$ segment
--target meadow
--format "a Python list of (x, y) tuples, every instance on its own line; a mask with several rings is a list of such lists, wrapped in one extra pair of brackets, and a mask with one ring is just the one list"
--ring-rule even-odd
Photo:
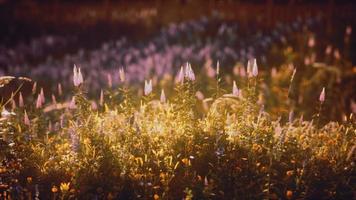
[[(280, 25), (270, 32), (258, 32), (254, 35), (243, 36), (245, 43), (235, 38), (236, 25), (204, 19), (170, 26), (143, 44), (134, 44), (125, 39), (104, 43), (101, 48), (87, 52), (83, 50), (58, 60), (50, 58), (31, 69), (25, 64), (21, 67), (12, 67), (0, 79), (0, 91), (11, 91), (1, 97), (0, 142), (0, 194), (2, 199), (239, 199), (355, 199), (355, 179), (356, 133), (354, 91), (356, 70), (348, 56), (352, 27), (346, 27), (342, 39), (344, 43), (342, 49), (331, 43), (324, 44), (318, 39), (319, 33), (312, 28), (319, 27), (317, 19), (298, 20), (290, 25)], [(16, 61), (16, 55), (24, 55), (20, 49), (3, 58), (11, 67)], [(207, 26), (218, 27), (212, 34)]]

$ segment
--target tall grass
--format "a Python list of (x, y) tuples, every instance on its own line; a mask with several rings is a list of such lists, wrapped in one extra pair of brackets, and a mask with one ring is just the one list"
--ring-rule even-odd
[[(63, 103), (60, 99), (47, 103), (41, 91), (37, 97), (36, 106), (28, 103), (31, 96), (10, 111), (6, 110), (11, 103), (17, 105), (13, 97), (20, 91), (15, 91), (9, 101), (2, 103), (1, 132), (1, 144), (0, 187), (2, 198), (9, 199), (197, 199), (354, 199), (355, 183), (354, 185), (356, 136), (355, 122), (351, 114), (344, 122), (330, 122), (322, 124), (318, 122), (322, 112), (309, 121), (290, 115), (289, 120), (276, 119), (266, 112), (260, 102), (260, 78), (256, 63), (250, 63), (247, 69), (247, 76), (238, 81), (242, 89), (238, 89), (235, 82), (234, 93), (229, 94), (223, 85), (220, 70), (216, 70), (216, 80), (212, 87), (212, 97), (201, 100), (196, 97), (198, 84), (192, 68), (189, 64), (181, 70), (173, 89), (165, 88), (168, 96), (152, 87), (152, 81), (146, 81), (144, 95), (139, 98), (125, 81), (124, 71), (120, 70), (121, 85), (103, 91), (99, 105), (88, 99), (85, 90), (85, 82), (79, 68), (74, 70), (74, 92), (71, 102)], [(15, 77), (1, 77), (1, 84), (4, 88)], [(321, 99), (321, 106), (328, 101), (328, 94)]]

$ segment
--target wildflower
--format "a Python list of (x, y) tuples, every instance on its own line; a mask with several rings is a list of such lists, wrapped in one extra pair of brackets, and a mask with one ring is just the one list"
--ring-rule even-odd
[(335, 50), (334, 51), (334, 58), (337, 60), (339, 60), (341, 56), (339, 50), (337, 49)]
[(83, 77), (81, 71), (81, 69), (76, 67), (76, 65), (74, 65), (73, 72), (73, 82), (76, 87), (77, 87), (83, 83)]
[(1, 113), (1, 117), (8, 118), (12, 115), (12, 112), (7, 111), (4, 107)]
[(292, 199), (293, 196), (293, 192), (291, 190), (287, 190), (286, 195), (287, 199)]
[(244, 67), (240, 67), (239, 75), (242, 77), (246, 77), (246, 71)]
[(24, 102), (23, 97), (21, 91), (19, 94), (19, 107), (23, 107), (24, 106)]
[(57, 86), (58, 94), (60, 96), (62, 96), (63, 92), (62, 90), (62, 86), (59, 82)]
[(108, 87), (111, 88), (112, 86), (112, 77), (110, 73), (107, 74), (107, 79)]
[(346, 27), (346, 35), (351, 35), (352, 31), (352, 27), (350, 25)]
[(257, 77), (258, 73), (258, 68), (256, 59), (254, 59), (254, 61), (252, 71), (252, 76)]
[(40, 93), (41, 103), (44, 104), (45, 102), (45, 97), (43, 88), (41, 88)]
[(24, 114), (24, 124), (30, 126), (30, 120), (26, 111), (25, 109)]
[(250, 60), (248, 60), (247, 65), (247, 71), (246, 69), (248, 77), (252, 77), (252, 69), (253, 67)]
[(189, 165), (190, 163), (189, 159), (188, 158), (184, 158), (180, 161), (182, 161), (182, 163), (186, 164), (184, 165)]
[(289, 178), (290, 177), (294, 174), (294, 171), (292, 170), (290, 170), (286, 172), (286, 174)]
[(211, 78), (215, 76), (215, 70), (209, 65), (207, 65), (206, 70), (207, 76)]
[(308, 47), (313, 48), (315, 45), (315, 38), (314, 37), (310, 37), (308, 41)]
[(42, 107), (42, 99), (40, 94), (38, 94), (36, 104), (36, 108), (39, 109)]
[(305, 57), (304, 62), (305, 65), (310, 65), (311, 62), (309, 57)]
[(16, 107), (16, 103), (14, 99), (11, 100), (12, 108), (13, 110), (16, 109), (17, 105)]
[(217, 61), (216, 73), (218, 76), (220, 72), (220, 68), (219, 61)]
[(195, 80), (195, 76), (194, 71), (193, 71), (191, 66), (190, 63), (188, 63), (186, 64), (185, 73), (185, 77), (189, 80), (193, 81)]
[(161, 103), (165, 103), (166, 102), (166, 98), (164, 90), (162, 88), (161, 93), (160, 99)]
[(51, 189), (52, 193), (57, 193), (58, 192), (58, 188), (55, 186), (54, 185)]
[(65, 192), (69, 191), (70, 186), (70, 182), (66, 183), (61, 183), (60, 188), (61, 192), (65, 193)]
[(32, 89), (32, 94), (35, 94), (37, 89), (37, 82), (34, 82)]
[(177, 82), (180, 83), (178, 82), (183, 83), (184, 79), (184, 70), (182, 66), (180, 69), (180, 71), (178, 75)]
[(119, 77), (121, 82), (124, 82), (125, 80), (125, 75), (124, 70), (125, 69), (121, 68), (119, 70)]
[(149, 81), (145, 81), (144, 92), (144, 94), (145, 96), (149, 95), (152, 91), (152, 79)]
[(75, 101), (75, 97), (73, 96), (69, 105), (69, 109), (75, 109), (76, 107)]
[(101, 88), (100, 97), (99, 103), (102, 107), (104, 104), (104, 93), (102, 89)]
[(56, 98), (54, 94), (52, 94), (51, 98), (52, 96), (52, 102), (55, 106), (57, 103), (57, 102)]
[(321, 92), (319, 98), (319, 100), (322, 104), (325, 100), (325, 88), (324, 86)]
[(91, 105), (92, 110), (97, 110), (98, 107), (96, 102), (94, 100), (93, 102), (92, 100)]
[(27, 177), (26, 179), (28, 183), (32, 183), (32, 177)]
[(204, 185), (207, 186), (209, 185), (209, 182), (207, 177), (205, 177), (204, 180)]
[(198, 99), (202, 101), (204, 99), (204, 95), (201, 91), (197, 91), (195, 95)]
[(235, 96), (239, 96), (239, 90), (236, 84), (236, 81), (233, 81), (233, 85), (232, 94)]
[(292, 109), (289, 113), (289, 123), (292, 123), (294, 119), (294, 112)]
[(70, 129), (69, 130), (70, 139), (71, 143), (71, 147), (72, 151), (77, 152), (79, 149), (79, 137), (77, 133), (74, 131), (76, 130)]
[(329, 44), (325, 50), (325, 54), (327, 55), (330, 55), (332, 52), (332, 46), (330, 45)]
[(78, 71), (78, 78), (79, 84), (82, 84), (83, 82), (83, 77), (81, 72), (81, 68), (79, 68)]
[(63, 113), (60, 117), (60, 127), (63, 128), (64, 126), (64, 115)]

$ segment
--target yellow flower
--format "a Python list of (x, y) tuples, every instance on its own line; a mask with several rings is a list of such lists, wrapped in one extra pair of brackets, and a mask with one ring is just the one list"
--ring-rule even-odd
[(252, 148), (253, 150), (254, 151), (260, 153), (262, 152), (262, 147), (258, 144), (253, 144)]
[(293, 170), (290, 170), (286, 172), (286, 175), (289, 177), (293, 175), (294, 174)]
[(293, 192), (291, 190), (287, 190), (286, 195), (287, 199), (291, 199), (293, 195)]
[(160, 199), (159, 196), (160, 195), (154, 194), (154, 200), (159, 200)]
[(32, 177), (27, 177), (27, 181), (28, 183), (32, 183)]
[(65, 192), (69, 191), (70, 183), (71, 182), (65, 183), (62, 182), (60, 186), (60, 190), (63, 192)]
[(55, 186), (53, 186), (51, 190), (53, 193), (57, 193), (58, 192), (58, 188)]
[(190, 162), (188, 158), (183, 158), (181, 161), (186, 165), (190, 165)]

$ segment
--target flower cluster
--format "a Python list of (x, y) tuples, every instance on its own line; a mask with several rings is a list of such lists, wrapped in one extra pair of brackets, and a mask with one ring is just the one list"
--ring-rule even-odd
[[(133, 94), (134, 88), (129, 88), (126, 84), (101, 90), (99, 106), (84, 93), (81, 85), (85, 85), (80, 69), (75, 66), (73, 72), (74, 77), (75, 93), (70, 102), (64, 102), (60, 98), (47, 102), (44, 90), (34, 88), (33, 97), (19, 95), (18, 101), (23, 105), (9, 110), (7, 103), (1, 105), (0, 135), (2, 140), (0, 173), (2, 184), (8, 198), (24, 197), (29, 195), (44, 199), (190, 199), (232, 199), (236, 198), (247, 199), (306, 199), (310, 198), (335, 199), (353, 199), (353, 185), (349, 180), (354, 172), (355, 143), (356, 133), (355, 120), (351, 114), (342, 122), (322, 122), (322, 108), (313, 120), (307, 121), (297, 112), (286, 110), (283, 114), (288, 115), (288, 119), (276, 118), (265, 109), (261, 99), (265, 98), (259, 84), (263, 73), (258, 72), (257, 61), (253, 58), (244, 69), (247, 74), (232, 82), (232, 94), (227, 94), (222, 87), (222, 80), (218, 77), (223, 76), (218, 62), (215, 72), (217, 79), (208, 81), (204, 87), (217, 86), (213, 94), (202, 93), (199, 89), (199, 81), (203, 80), (200, 74), (194, 74), (192, 65), (188, 63), (177, 73), (177, 81), (170, 79), (171, 83), (161, 90), (160, 97), (156, 99), (153, 88), (154, 79), (146, 80), (142, 98)], [(332, 100), (332, 93), (326, 99), (324, 87), (319, 98), (321, 108)], [(127, 74), (120, 68), (120, 79), (123, 83)], [(19, 90), (16, 90), (7, 102), (12, 102)], [(289, 74), (296, 77), (296, 70), (290, 69)], [(14, 77), (2, 85), (5, 87), (15, 79)], [(315, 92), (314, 100), (317, 104), (319, 92)], [(63, 92), (59, 84), (57, 94)], [(280, 72), (275, 72), (278, 78)]]

